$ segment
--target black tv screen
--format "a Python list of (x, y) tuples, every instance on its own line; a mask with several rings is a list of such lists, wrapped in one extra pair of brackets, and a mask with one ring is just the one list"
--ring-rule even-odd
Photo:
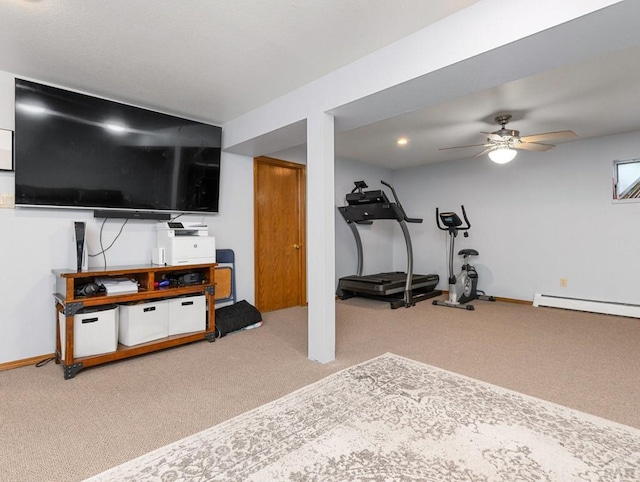
[(16, 78), (15, 91), (15, 201), (17, 205), (157, 212), (218, 212), (221, 144), (221, 128), (100, 98)]

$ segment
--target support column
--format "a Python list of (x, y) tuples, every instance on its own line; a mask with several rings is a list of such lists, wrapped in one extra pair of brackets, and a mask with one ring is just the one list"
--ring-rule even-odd
[(319, 111), (309, 116), (307, 120), (307, 271), (308, 302), (308, 358), (325, 364), (335, 359), (335, 214), (334, 141), (334, 117)]

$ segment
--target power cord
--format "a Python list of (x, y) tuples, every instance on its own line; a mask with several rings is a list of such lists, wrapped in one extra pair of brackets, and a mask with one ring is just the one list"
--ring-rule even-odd
[(39, 368), (45, 365), (51, 361), (54, 360), (54, 357), (50, 357), (42, 360), (35, 364), (35, 367)]
[(115, 243), (121, 234), (123, 230), (129, 219), (125, 219), (118, 233), (113, 240), (109, 246), (105, 248), (103, 246), (103, 230), (105, 225), (108, 218), (105, 218), (101, 225), (99, 237), (100, 246), (101, 250), (97, 253), (87, 255), (90, 257), (96, 257), (102, 254), (104, 261), (104, 268), (106, 271), (107, 267), (106, 251), (110, 249)]

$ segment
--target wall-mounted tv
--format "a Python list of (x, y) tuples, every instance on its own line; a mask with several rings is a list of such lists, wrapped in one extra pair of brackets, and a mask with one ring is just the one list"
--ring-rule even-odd
[(54, 207), (158, 213), (218, 213), (220, 172), (221, 128), (117, 102), (16, 78), (15, 89), (15, 133), (14, 137), (15, 203), (19, 206)]

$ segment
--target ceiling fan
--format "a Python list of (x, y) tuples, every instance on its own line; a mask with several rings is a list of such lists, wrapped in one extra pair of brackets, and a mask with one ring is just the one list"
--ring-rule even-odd
[(443, 150), (476, 147), (482, 147), (486, 148), (473, 157), (478, 157), (484, 154), (488, 153), (491, 160), (497, 163), (505, 163), (511, 161), (516, 155), (516, 149), (520, 149), (536, 151), (545, 151), (554, 148), (555, 144), (543, 143), (539, 141), (550, 141), (578, 137), (572, 130), (559, 131), (535, 134), (527, 136), (520, 136), (520, 131), (505, 128), (507, 124), (511, 119), (512, 115), (507, 114), (496, 116), (495, 121), (502, 126), (499, 130), (492, 132), (480, 132), (487, 136), (486, 142), (481, 144), (443, 148), (438, 150)]

